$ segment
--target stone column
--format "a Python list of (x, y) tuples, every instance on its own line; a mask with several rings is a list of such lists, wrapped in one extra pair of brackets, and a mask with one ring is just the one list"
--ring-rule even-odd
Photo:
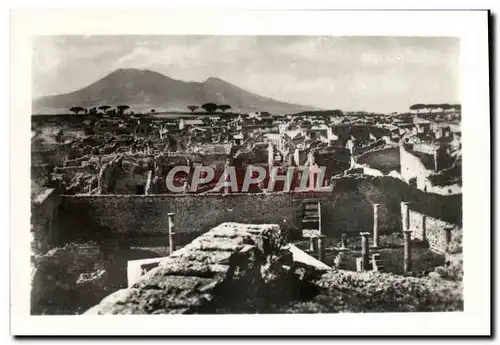
[(318, 229), (321, 236), (322, 234), (322, 223), (321, 208), (321, 204), (319, 201), (317, 205), (318, 211)]
[(321, 235), (317, 238), (318, 244), (318, 260), (322, 262), (326, 261), (325, 260), (325, 247), (326, 237), (325, 235)]
[(378, 249), (379, 243), (379, 204), (373, 204), (373, 247)]
[(174, 234), (175, 236), (174, 225), (174, 217), (175, 213), (168, 213), (168, 217), (169, 235), (169, 256), (170, 254), (171, 256), (175, 249)]
[(426, 217), (427, 219), (426, 215), (422, 215), (422, 239), (423, 241), (427, 241), (426, 232)]
[(406, 230), (408, 231), (404, 231), (404, 273), (406, 274), (410, 272), (411, 270), (411, 235), (412, 231)]
[(453, 226), (445, 226), (443, 230), (444, 241), (445, 245), (444, 252), (446, 252), (448, 251), (448, 247), (451, 241), (451, 233), (453, 229)]
[(312, 234), (310, 238), (310, 247), (309, 249), (311, 253), (317, 253), (318, 249), (318, 237), (316, 235)]
[(359, 234), (362, 236), (362, 270), (366, 271), (367, 269), (368, 271), (369, 263), (369, 249), (368, 238), (371, 234), (368, 232), (363, 232)]
[(347, 241), (347, 236), (346, 234), (342, 234), (341, 237), (341, 249), (347, 249), (346, 243)]
[(437, 148), (434, 152), (434, 169), (437, 173), (439, 170), (439, 157), (440, 159), (439, 155), (439, 151)]
[(406, 231), (408, 231), (410, 226), (410, 212), (409, 207), (410, 203), (408, 202), (401, 202), (402, 222), (402, 226), (403, 232)]

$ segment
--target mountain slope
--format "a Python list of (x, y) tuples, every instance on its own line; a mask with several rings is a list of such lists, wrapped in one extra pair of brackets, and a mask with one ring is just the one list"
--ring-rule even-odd
[(32, 105), (34, 114), (43, 113), (67, 113), (69, 108), (76, 106), (81, 106), (86, 108), (103, 105), (115, 106), (122, 104), (128, 104), (132, 110), (148, 110), (154, 107), (157, 111), (174, 110), (186, 111), (186, 107), (191, 104), (198, 105), (209, 102), (231, 105), (233, 109), (241, 111), (268, 111), (274, 113), (290, 113), (315, 109), (312, 107), (293, 104), (278, 101), (252, 93), (218, 78), (209, 78), (202, 83), (196, 82), (186, 82), (170, 78), (162, 74), (148, 70), (130, 69), (119, 69), (88, 86), (73, 92), (59, 95), (42, 97), (33, 101)]

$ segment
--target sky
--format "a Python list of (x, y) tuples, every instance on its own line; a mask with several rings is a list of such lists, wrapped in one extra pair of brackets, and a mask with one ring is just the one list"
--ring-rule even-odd
[(416, 103), (459, 103), (459, 70), (460, 42), (458, 38), (448, 37), (353, 37), (307, 36), (93, 36), (35, 36), (32, 42), (32, 97), (65, 93), (77, 90), (90, 84), (119, 68), (134, 68), (149, 69), (179, 80), (201, 82), (210, 77), (218, 77), (252, 92), (281, 101), (314, 106), (325, 109), (360, 110), (375, 112), (398, 112), (407, 111), (409, 106)]

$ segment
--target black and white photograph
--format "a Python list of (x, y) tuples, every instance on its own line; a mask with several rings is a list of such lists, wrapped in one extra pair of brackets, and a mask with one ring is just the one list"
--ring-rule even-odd
[[(464, 250), (469, 233), (489, 235), (489, 229), (465, 222), (467, 193), (463, 195), (462, 134), (466, 117), (488, 118), (488, 114), (470, 113), (464, 105), (463, 40), (459, 35), (345, 34), (148, 34), (58, 33), (30, 35), (30, 151), (29, 160), (30, 182), (29, 246), (29, 316), (193, 315), (360, 314), (442, 315), (462, 314), (469, 303), (464, 291), (470, 251)], [(474, 150), (464, 150), (466, 162)]]

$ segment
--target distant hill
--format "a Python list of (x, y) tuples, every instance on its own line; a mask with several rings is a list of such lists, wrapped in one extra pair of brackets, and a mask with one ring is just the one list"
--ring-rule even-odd
[(231, 105), (233, 110), (245, 112), (258, 111), (267, 111), (273, 113), (294, 113), (305, 111), (316, 110), (316, 108), (278, 101), (249, 92), (239, 87), (218, 78), (209, 78), (203, 82), (186, 82), (170, 78), (162, 74), (150, 70), (134, 69), (119, 69), (86, 87), (70, 93), (36, 98), (32, 103), (32, 114), (43, 114), (68, 113), (70, 107), (79, 106), (86, 108), (97, 107), (103, 105), (117, 106), (123, 104), (129, 105), (132, 111), (141, 111), (154, 109), (158, 112), (171, 110), (187, 111), (186, 106), (191, 105), (201, 105), (208, 102)]

